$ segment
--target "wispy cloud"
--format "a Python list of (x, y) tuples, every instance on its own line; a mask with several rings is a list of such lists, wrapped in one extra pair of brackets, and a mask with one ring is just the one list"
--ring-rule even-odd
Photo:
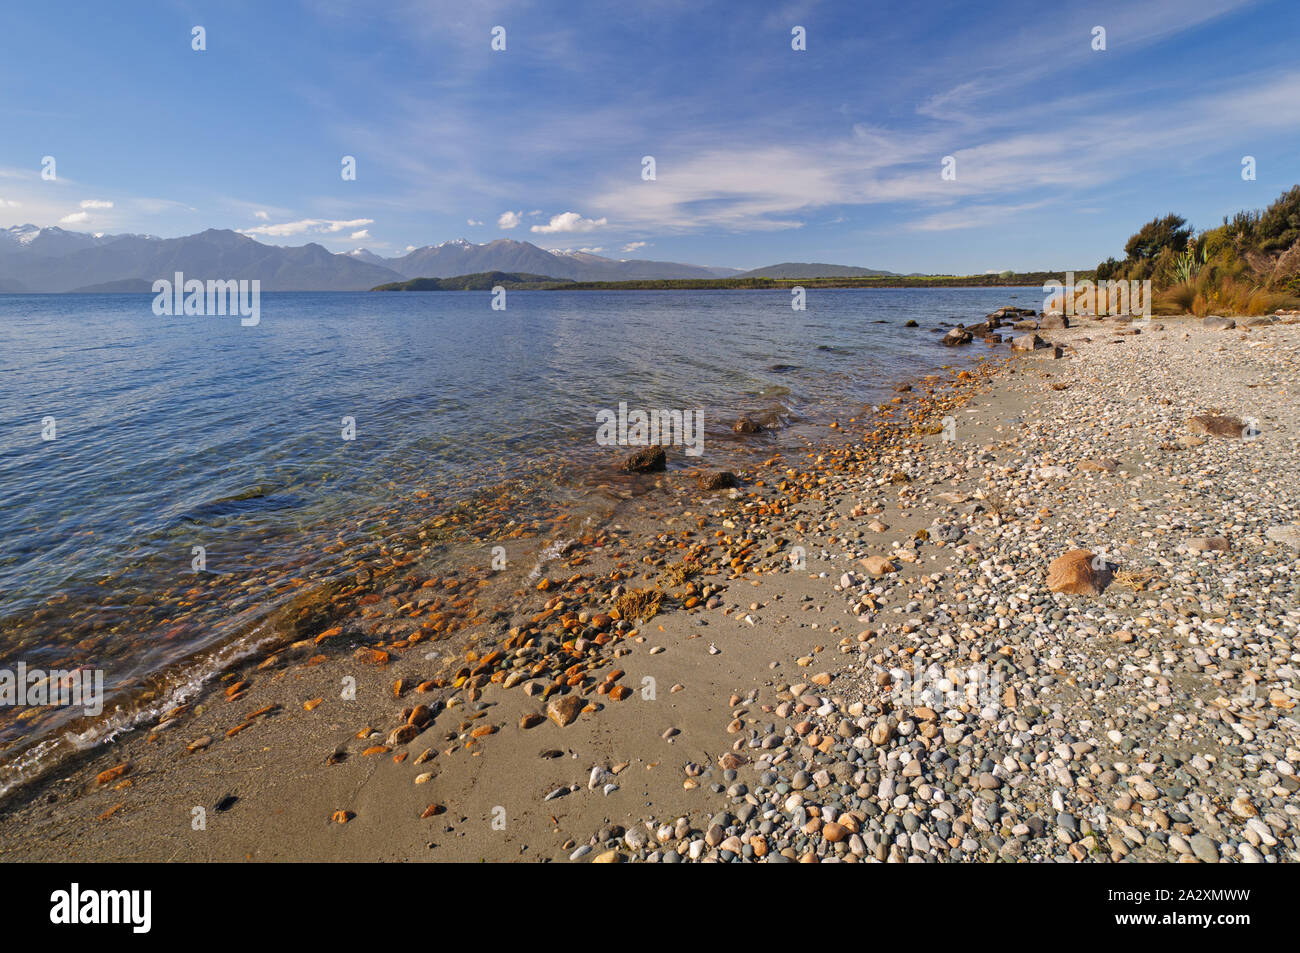
[(243, 234), (252, 236), (285, 237), (307, 234), (333, 234), (373, 224), (374, 219), (333, 220), (304, 219), (298, 221), (260, 226), (238, 230)]
[[(949, 230), (1040, 206), (1045, 199), (1103, 186), (1139, 171), (1156, 171), (1222, 150), (1226, 137), (1247, 142), (1300, 126), (1300, 72), (1271, 71), (1242, 77), (1211, 92), (1193, 88), (1174, 106), (1131, 106), (1127, 109), (1062, 111), (1054, 128), (1009, 134), (989, 124), (981, 134), (964, 134), (965, 144), (957, 145), (943, 128), (921, 132), (857, 126), (850, 135), (808, 144), (765, 146), (755, 142), (724, 149), (710, 148), (677, 160), (653, 182), (610, 180), (587, 201), (625, 227), (685, 232), (708, 229), (759, 231), (799, 228), (812, 211), (824, 207), (911, 203), (919, 208), (968, 204), (968, 214), (930, 214), (912, 223), (920, 230)], [(956, 178), (947, 181), (940, 174), (944, 155), (955, 158)]]

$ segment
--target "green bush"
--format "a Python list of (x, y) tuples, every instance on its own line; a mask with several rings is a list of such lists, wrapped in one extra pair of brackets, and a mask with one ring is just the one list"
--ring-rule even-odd
[(1126, 257), (1130, 260), (1139, 260), (1156, 258), (1165, 250), (1173, 249), (1176, 253), (1183, 251), (1194, 232), (1183, 217), (1172, 213), (1162, 218), (1157, 218), (1146, 224), (1128, 240), (1125, 246)]
[(1258, 250), (1265, 252), (1281, 252), (1290, 248), (1300, 237), (1300, 185), (1293, 187), (1273, 203), (1261, 214), (1255, 227), (1253, 239)]

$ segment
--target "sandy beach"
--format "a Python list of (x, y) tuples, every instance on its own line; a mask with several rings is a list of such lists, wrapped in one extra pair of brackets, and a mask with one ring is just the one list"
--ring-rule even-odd
[[(1191, 317), (1138, 322), (1081, 318), (1037, 333), (1051, 345), (1026, 352), (991, 349), (980, 370), (900, 383), (895, 402), (829, 429), (803, 452), (772, 455), (720, 490), (685, 469), (641, 476), (648, 492), (627, 502), (608, 525), (579, 527), (547, 549), (506, 542), (513, 563), (539, 565), (533, 579), (492, 572), (487, 554), (458, 573), (427, 578), (414, 554), (399, 555), (367, 577), (304, 597), (278, 619), (285, 641), (215, 680), (194, 703), (71, 762), (0, 803), (0, 856), (7, 860), (118, 861), (932, 861), (991, 860), (1270, 862), (1297, 860), (1300, 668), (1299, 323), (1284, 315), (1222, 327)], [(455, 615), (467, 623), (445, 638), (438, 620)]]

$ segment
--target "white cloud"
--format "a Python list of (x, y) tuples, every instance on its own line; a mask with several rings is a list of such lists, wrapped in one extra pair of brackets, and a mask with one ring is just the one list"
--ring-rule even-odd
[(521, 222), (522, 216), (522, 212), (506, 211), (499, 216), (497, 223), (499, 228), (507, 230), (517, 227)]
[(481, 226), (483, 225), (483, 221), (470, 218), (467, 221), (467, 225), (474, 227)]
[(269, 220), (269, 215), (266, 211), (262, 210), (258, 210), (254, 212), (254, 217), (260, 220), (264, 221)]
[(648, 243), (644, 241), (633, 241), (624, 245), (621, 250), (626, 253), (633, 252), (637, 250), (648, 246)]
[(113, 201), (88, 199), (81, 201), (80, 206), (83, 209), (110, 209), (114, 207)]
[[(584, 203), (630, 229), (683, 232), (709, 228), (739, 232), (799, 228), (817, 209), (913, 202), (924, 215), (910, 225), (917, 231), (947, 231), (1003, 221), (1037, 207), (1046, 194), (1055, 199), (1097, 188), (1140, 169), (1159, 167), (1173, 148), (1184, 163), (1212, 154), (1225, 141), (1255, 141), (1300, 125), (1300, 70), (1235, 77), (1212, 91), (1196, 88), (1176, 105), (1140, 103), (1136, 108), (1063, 111), (1056, 123), (1063, 128), (1087, 126), (1089, 139), (1106, 147), (1082, 151), (1070, 136), (1044, 135), (1041, 131), (1007, 132), (989, 119), (982, 130), (963, 133), (964, 145), (945, 129), (910, 131), (856, 126), (851, 136), (817, 142), (704, 148), (693, 154), (683, 149), (670, 177), (662, 176), (651, 188), (641, 181), (610, 179)], [(940, 175), (940, 156), (955, 155), (957, 180), (945, 182)]]
[(361, 229), (361, 230), (354, 232), (350, 235), (350, 240), (361, 240), (371, 238), (368, 229)]
[(15, 201), (0, 199), (0, 207), (9, 208), (16, 208), (21, 207), (21, 203)]
[(59, 220), (60, 224), (79, 224), (87, 222), (90, 216), (88, 212), (82, 211), (83, 212), (72, 213), (65, 216)]
[(330, 234), (352, 229), (359, 229), (374, 223), (373, 219), (335, 220), (306, 219), (293, 222), (261, 226), (239, 230), (243, 234), (282, 237), (304, 234)]
[(577, 212), (566, 212), (551, 217), (549, 224), (531, 226), (530, 231), (534, 233), (546, 234), (588, 232), (607, 224), (607, 219), (603, 217), (599, 219), (583, 219)]

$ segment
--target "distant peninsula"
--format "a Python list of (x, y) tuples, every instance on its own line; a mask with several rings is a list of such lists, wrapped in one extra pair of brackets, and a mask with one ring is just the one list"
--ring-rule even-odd
[[(1009, 272), (975, 275), (828, 275), (813, 277), (780, 277), (750, 276), (719, 278), (622, 280), (618, 281), (576, 281), (535, 274), (493, 271), (443, 278), (420, 278), (378, 285), (372, 291), (484, 291), (500, 286), (508, 290), (689, 290), (730, 289), (751, 290), (792, 288), (796, 286), (818, 288), (994, 287), (1040, 286), (1059, 279), (1063, 271)], [(1078, 278), (1091, 277), (1092, 270), (1074, 269)]]
[(503, 287), (509, 290), (548, 290), (573, 286), (574, 282), (568, 279), (556, 278), (550, 276), (515, 272), (489, 271), (443, 278), (417, 278), (400, 282), (391, 282), (377, 286), (371, 291), (478, 291), (491, 290), (495, 287)]

